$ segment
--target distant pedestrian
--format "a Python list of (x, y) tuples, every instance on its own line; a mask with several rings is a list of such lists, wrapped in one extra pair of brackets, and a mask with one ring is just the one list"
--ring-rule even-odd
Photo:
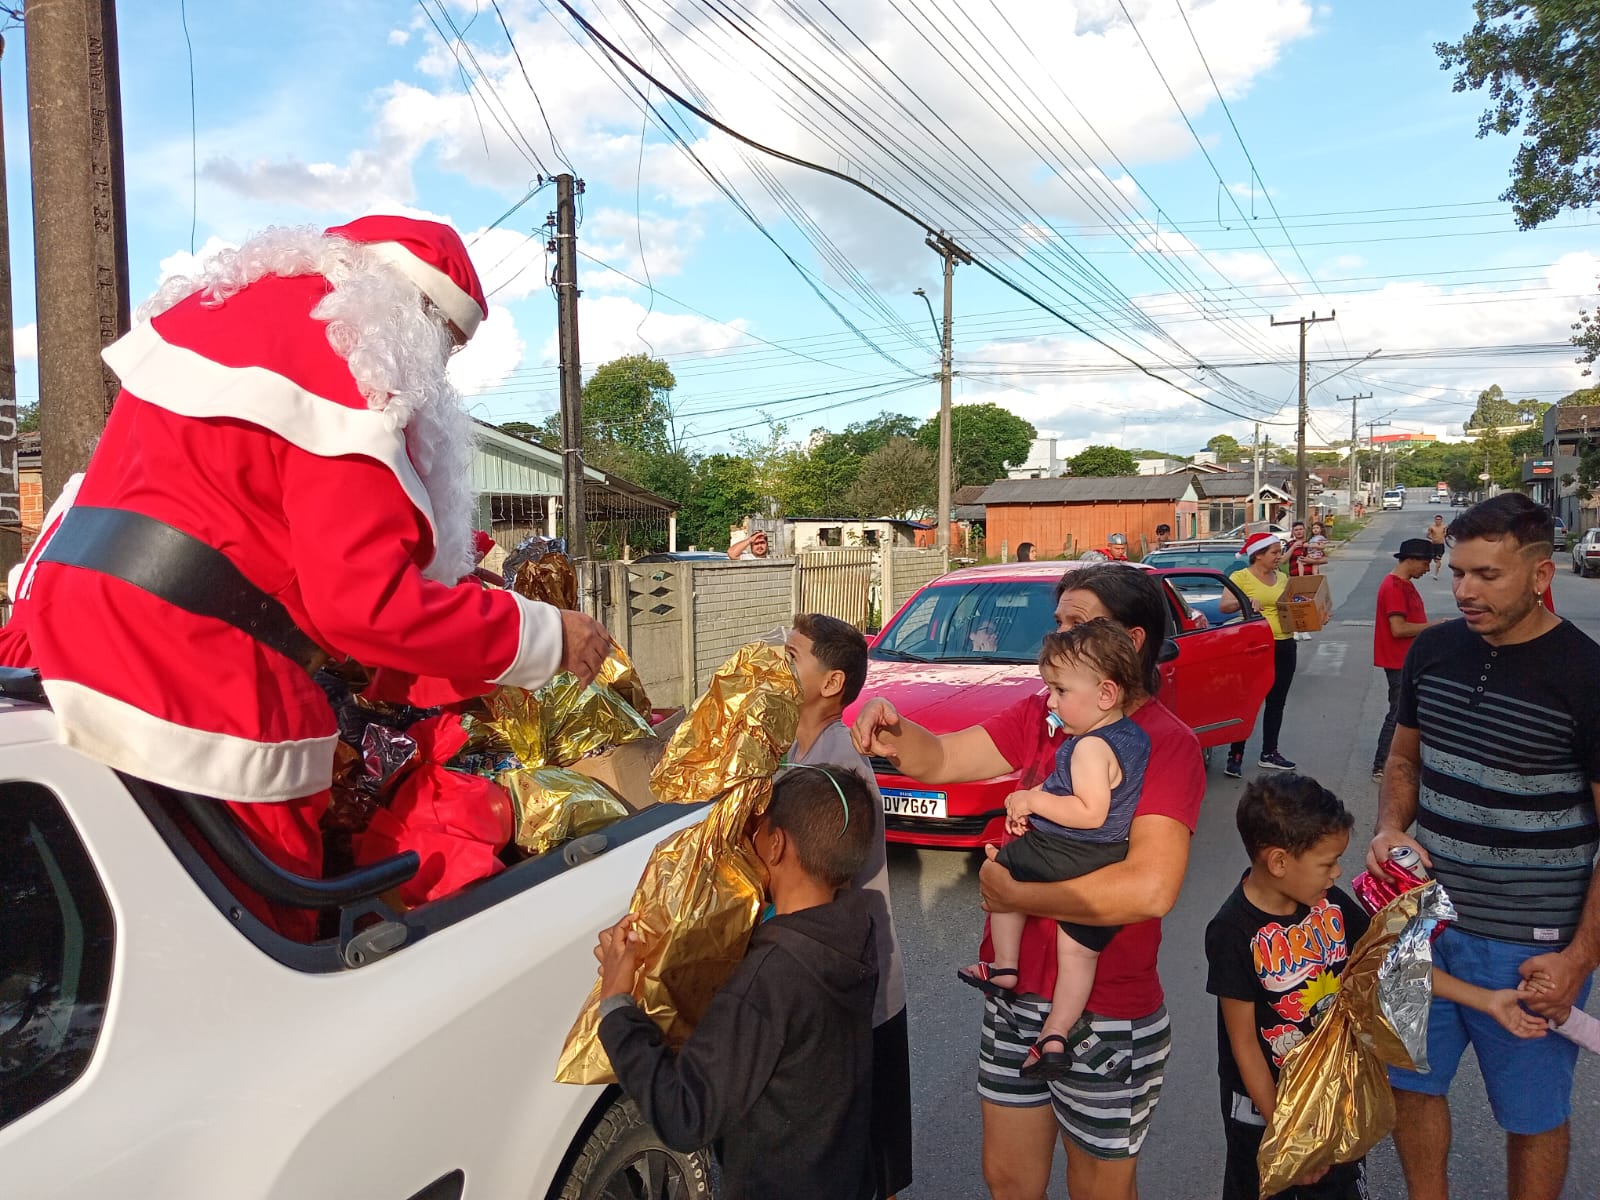
[[(1268, 531), (1249, 535), (1240, 551), (1249, 565), (1232, 573), (1229, 578), (1243, 591), (1255, 610), (1267, 618), (1274, 638), (1274, 679), (1262, 709), (1262, 749), (1257, 765), (1273, 770), (1293, 770), (1296, 764), (1279, 753), (1279, 738), (1286, 698), (1296, 670), (1297, 646), (1293, 631), (1284, 629), (1278, 607), (1287, 585), (1287, 576), (1278, 570), (1285, 546), (1279, 536)], [(1245, 741), (1237, 741), (1230, 746), (1224, 771), (1228, 777), (1241, 778)], [(1240, 604), (1234, 591), (1225, 590), (1218, 606), (1223, 613), (1239, 612)]]
[(1445, 551), (1446, 528), (1442, 514), (1435, 514), (1432, 521), (1425, 529), (1425, 535), (1430, 548), (1430, 553), (1434, 577), (1438, 578), (1441, 569)]
[(1017, 557), (1016, 561), (1019, 563), (1026, 563), (1035, 561), (1035, 544), (1029, 541), (1026, 541), (1018, 545), (1017, 552)]
[(1171, 540), (1171, 528), (1168, 524), (1162, 523), (1155, 526), (1155, 544), (1154, 548), (1159, 550), (1165, 548)]
[(1425, 605), (1413, 582), (1427, 572), (1434, 559), (1429, 541), (1421, 538), (1404, 539), (1395, 555), (1396, 565), (1380, 583), (1377, 598), (1373, 657), (1374, 665), (1385, 672), (1388, 692), (1388, 705), (1375, 752), (1372, 769), (1373, 778), (1380, 779), (1389, 753), (1395, 726), (1400, 683), (1406, 653), (1415, 637), (1430, 624), (1426, 617)]
[(1291, 576), (1299, 576), (1315, 574), (1315, 567), (1307, 561), (1309, 547), (1306, 523), (1298, 520), (1292, 523), (1290, 538), (1284, 555), (1286, 572)]

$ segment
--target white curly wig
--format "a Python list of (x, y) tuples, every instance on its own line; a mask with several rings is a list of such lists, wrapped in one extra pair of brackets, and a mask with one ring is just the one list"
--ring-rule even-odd
[(224, 249), (205, 260), (197, 276), (172, 276), (137, 312), (138, 320), (149, 320), (197, 292), (209, 303), (219, 303), (265, 275), (321, 275), (334, 287), (310, 314), (326, 323), (329, 344), (346, 362), (370, 409), (383, 413), (391, 429), (404, 429), (408, 454), (424, 485), (431, 503), (437, 547), (426, 576), (452, 584), (473, 569), (471, 534), (476, 498), (471, 485), (471, 463), (476, 441), (473, 425), (445, 371), (453, 341), (443, 319), (414, 283), (364, 245), (325, 235), (314, 227), (270, 227), (236, 248)]

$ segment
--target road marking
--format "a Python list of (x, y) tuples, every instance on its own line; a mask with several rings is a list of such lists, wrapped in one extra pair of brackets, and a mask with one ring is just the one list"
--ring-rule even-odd
[(1302, 669), (1304, 673), (1317, 676), (1337, 676), (1341, 674), (1348, 647), (1347, 643), (1340, 641), (1318, 641), (1316, 645), (1316, 651), (1310, 663)]
[(1349, 627), (1362, 627), (1371, 628), (1376, 623), (1372, 620), (1341, 620), (1339, 625)]

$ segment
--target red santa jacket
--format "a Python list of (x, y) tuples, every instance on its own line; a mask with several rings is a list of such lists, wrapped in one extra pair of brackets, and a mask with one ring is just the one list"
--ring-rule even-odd
[[(127, 509), (166, 522), (223, 552), (250, 581), (283, 604), (298, 627), (334, 656), (458, 682), (465, 695), (502, 683), (534, 689), (557, 670), (563, 641), (557, 609), (472, 582), (451, 587), (423, 577), (436, 543), (428, 492), (406, 453), (404, 430), (368, 403), (310, 311), (330, 289), (320, 276), (264, 277), (216, 306), (192, 297), (125, 336), (104, 353), (124, 386), (76, 496), (76, 505)], [(337, 729), (322, 689), (296, 664), (226, 622), (190, 614), (110, 575), (38, 560), (37, 547), (23, 574), (13, 625), (0, 640), (0, 662), (39, 667), (66, 743), (119, 770), (186, 790), (235, 800), (272, 801), (307, 796), (329, 786)]]

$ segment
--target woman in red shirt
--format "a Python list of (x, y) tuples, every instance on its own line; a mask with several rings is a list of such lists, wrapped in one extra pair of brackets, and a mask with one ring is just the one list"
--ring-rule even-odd
[[(1198, 742), (1190, 729), (1154, 697), (1129, 714), (1151, 738), (1151, 754), (1125, 860), (1074, 880), (1020, 884), (992, 860), (983, 866), (979, 881), (986, 910), (1034, 913), (1025, 933), (1016, 990), (986, 999), (979, 1069), (985, 1179), (994, 1200), (1041, 1200), (1048, 1188), (1058, 1123), (1067, 1152), (1068, 1193), (1072, 1200), (1134, 1200), (1136, 1164), (1161, 1085), (1171, 1041), (1157, 969), (1161, 921), (1179, 895), (1205, 782)], [(895, 761), (901, 774), (929, 783), (973, 781), (1018, 772), (1018, 788), (1036, 787), (1050, 774), (1061, 739), (1050, 728), (1042, 690), (982, 724), (941, 736), (903, 719), (886, 699), (871, 699), (857, 714), (853, 732), (858, 750)], [(1093, 564), (1070, 570), (1058, 585), (1057, 623), (1063, 629), (1096, 617), (1110, 617), (1126, 627), (1142, 654), (1152, 698), (1159, 687), (1158, 657), (1169, 623), (1165, 596), (1154, 576), (1122, 564)], [(1056, 921), (1124, 926), (1101, 954), (1084, 1018), (1075, 1031), (1069, 1078), (1052, 1082), (1020, 1077), (1020, 1067), (1048, 1012), (1054, 982)], [(993, 957), (986, 943), (979, 958)]]

